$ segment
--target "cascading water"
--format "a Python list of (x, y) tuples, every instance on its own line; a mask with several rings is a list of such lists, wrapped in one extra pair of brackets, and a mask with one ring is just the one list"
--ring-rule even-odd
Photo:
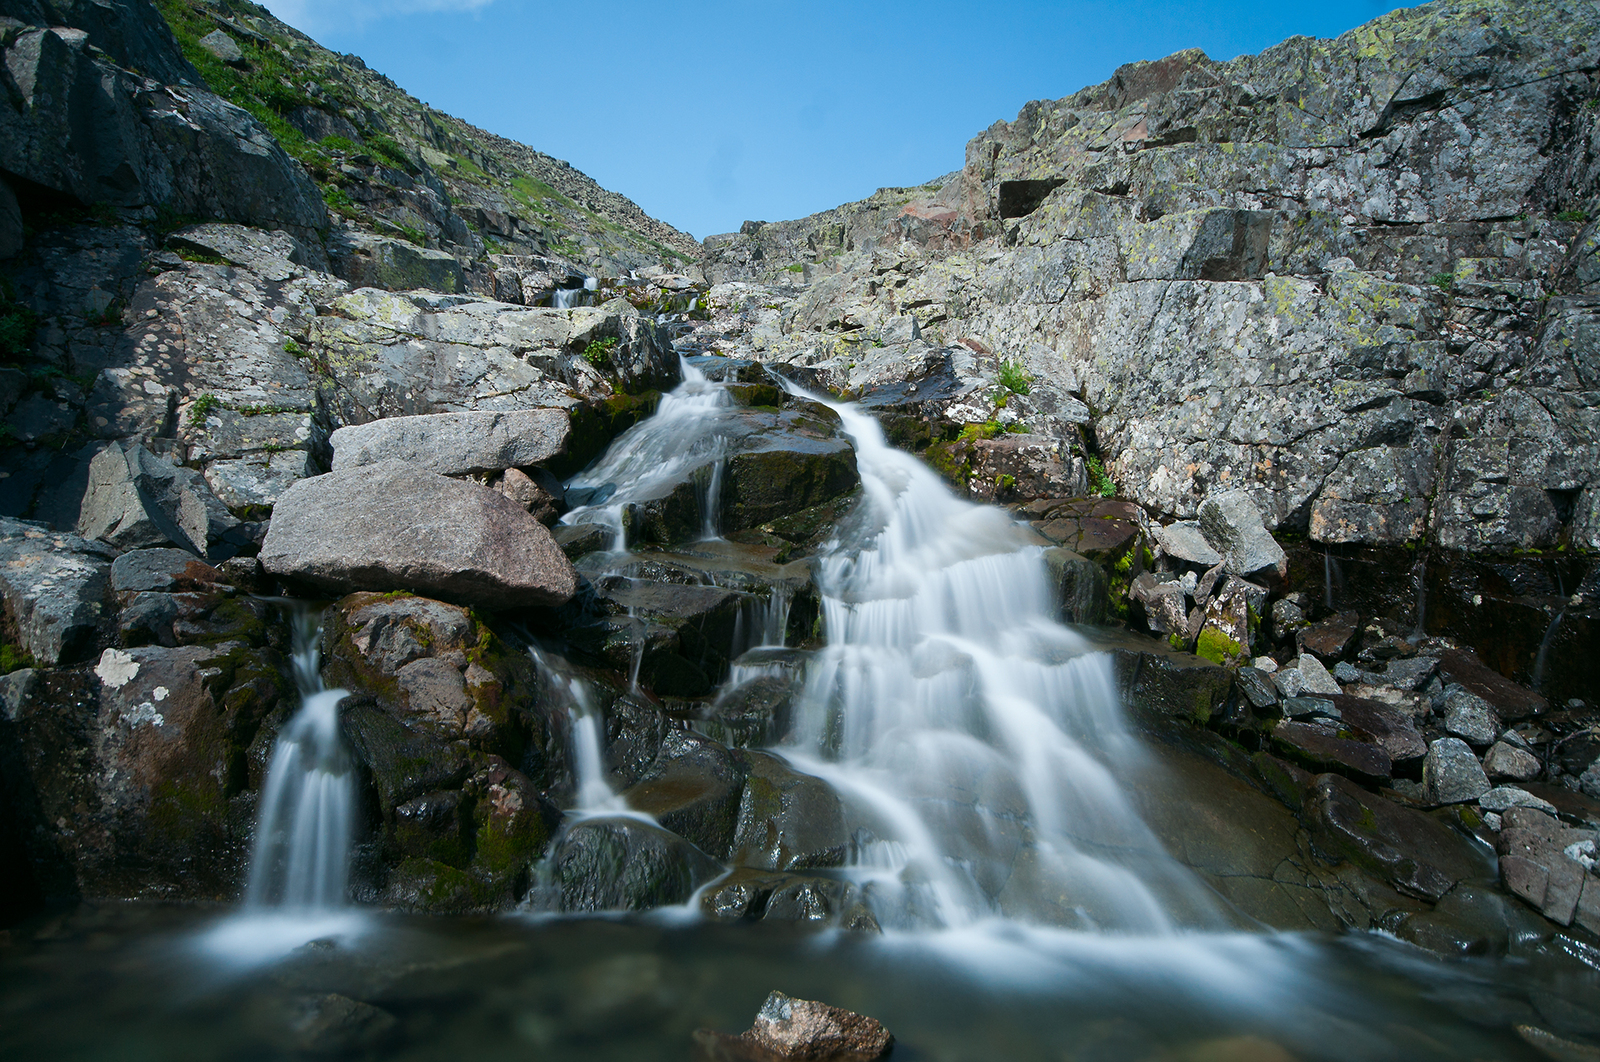
[(611, 530), (613, 552), (627, 549), (623, 515), (628, 504), (661, 498), (693, 471), (708, 466), (704, 521), (708, 538), (716, 534), (712, 482), (720, 478), (720, 461), (725, 455), (726, 439), (717, 429), (734, 408), (726, 388), (711, 381), (685, 361), (681, 366), (683, 384), (662, 397), (655, 414), (620, 437), (596, 464), (567, 482), (567, 496), (577, 504), (561, 521), (567, 524), (595, 524)]
[(865, 502), (822, 557), (819, 575), (829, 645), (811, 665), (791, 745), (781, 750), (798, 765), (832, 783), (863, 818), (853, 869), (885, 925), (955, 927), (994, 915), (1056, 925), (1150, 933), (1214, 921), (1211, 897), (1166, 852), (1133, 809), (1121, 783), (1146, 769), (1140, 746), (1124, 725), (1107, 657), (1055, 621), (1042, 554), (1003, 512), (957, 499), (917, 457), (890, 448), (874, 419), (848, 405), (834, 405), (856, 444)]
[(324, 689), (319, 672), (319, 631), (315, 615), (304, 609), (296, 614), (294, 623), (293, 670), (302, 705), (279, 735), (262, 791), (246, 903), (253, 908), (276, 907), (314, 911), (338, 908), (346, 902), (355, 800), (352, 764), (340, 737), (338, 707), (347, 691)]

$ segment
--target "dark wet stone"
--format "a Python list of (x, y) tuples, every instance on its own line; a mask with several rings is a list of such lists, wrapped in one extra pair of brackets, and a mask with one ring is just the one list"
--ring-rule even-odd
[(728, 857), (740, 818), (740, 802), (745, 779), (745, 767), (726, 747), (702, 735), (682, 730), (672, 730), (664, 737), (659, 755), (637, 784), (625, 792), (629, 806), (652, 815), (664, 826), (717, 859)]
[(1339, 737), (1340, 731), (1318, 724), (1285, 721), (1278, 724), (1272, 731), (1273, 742), (1288, 755), (1314, 769), (1321, 770), (1332, 768), (1346, 771), (1363, 780), (1374, 782), (1386, 781), (1390, 777), (1391, 763), (1386, 753), (1375, 745), (1348, 737)]
[(1332, 695), (1328, 697), (1348, 725), (1371, 736), (1372, 741), (1387, 754), (1393, 763), (1415, 761), (1427, 753), (1427, 743), (1407, 714), (1383, 702), (1346, 695)]
[(1333, 860), (1347, 860), (1385, 880), (1402, 892), (1436, 902), (1462, 879), (1484, 876), (1489, 862), (1475, 850), (1471, 841), (1421, 812), (1398, 805), (1373, 794), (1340, 775), (1326, 774), (1317, 777), (1307, 792), (1302, 816), (1311, 830), (1316, 848)]
[(575, 823), (558, 841), (552, 860), (555, 896), (559, 910), (572, 912), (622, 910), (642, 910), (685, 902), (699, 886), (722, 871), (718, 864), (682, 837), (634, 818), (598, 818)]
[(341, 707), (341, 727), (357, 758), (370, 772), (382, 809), (388, 811), (409, 800), (428, 792), (459, 787), (469, 772), (468, 748), (465, 742), (445, 742), (430, 734), (410, 730), (397, 719), (370, 702), (346, 701)]
[(1105, 623), (1109, 579), (1103, 566), (1069, 549), (1058, 547), (1044, 550), (1044, 559), (1061, 609), (1060, 616), (1063, 622), (1094, 625)]
[(1257, 668), (1246, 666), (1238, 669), (1235, 673), (1235, 684), (1241, 695), (1256, 709), (1269, 709), (1276, 705), (1279, 699), (1278, 692), (1267, 673)]
[(1448, 958), (1505, 954), (1512, 944), (1538, 939), (1548, 933), (1548, 926), (1496, 889), (1463, 881), (1441, 899), (1432, 911), (1412, 913), (1391, 929), (1399, 938)]
[(1330, 616), (1300, 631), (1298, 635), (1299, 645), (1303, 653), (1309, 651), (1329, 666), (1343, 657), (1359, 629), (1359, 614), (1350, 610)]
[(741, 798), (738, 822), (733, 842), (733, 862), (745, 867), (772, 870), (794, 870), (841, 866), (850, 843), (842, 803), (831, 787), (820, 779), (797, 772), (777, 756), (757, 751), (742, 754), (748, 772)]
[(1282, 715), (1292, 719), (1304, 719), (1310, 717), (1319, 717), (1327, 719), (1337, 720), (1341, 718), (1341, 714), (1332, 701), (1326, 697), (1318, 696), (1301, 695), (1285, 698), (1281, 703)]
[(1566, 821), (1592, 828), (1600, 828), (1600, 801), (1580, 792), (1568, 789), (1563, 786), (1529, 781), (1520, 783), (1521, 788), (1555, 806), (1559, 815)]
[(465, 866), (470, 856), (465, 830), (466, 824), (462, 794), (458, 789), (426, 794), (399, 805), (394, 809), (393, 843), (404, 856), (426, 858), (457, 868)]
[(179, 614), (178, 604), (171, 593), (141, 592), (117, 616), (118, 639), (124, 647), (154, 644), (171, 647), (177, 644), (173, 628)]
[(765, 747), (780, 742), (789, 729), (795, 682), (792, 677), (764, 675), (743, 683), (719, 697), (699, 722), (698, 728), (720, 742), (735, 748)]
[(1134, 711), (1174, 719), (1183, 719), (1204, 725), (1225, 706), (1233, 684), (1233, 673), (1192, 654), (1156, 649), (1144, 651), (1118, 647), (1112, 653), (1119, 686), (1125, 701)]
[(1440, 677), (1448, 684), (1461, 685), (1487, 702), (1501, 719), (1510, 722), (1547, 712), (1549, 705), (1545, 698), (1532, 691), (1520, 686), (1484, 665), (1469, 650), (1451, 650), (1440, 655), (1439, 662)]
[(577, 524), (575, 525), (558, 525), (552, 529), (552, 536), (557, 544), (568, 558), (575, 561), (581, 556), (608, 548), (611, 540), (611, 531), (594, 524)]
[(120, 556), (111, 564), (110, 577), (112, 589), (119, 593), (146, 591), (169, 592), (179, 590), (209, 589), (213, 584), (224, 581), (220, 571), (187, 550), (169, 548), (136, 549)]

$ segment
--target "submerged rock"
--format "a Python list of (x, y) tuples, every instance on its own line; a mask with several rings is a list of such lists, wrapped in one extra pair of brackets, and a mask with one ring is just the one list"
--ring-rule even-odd
[(478, 484), (462, 482), (400, 462), (386, 462), (318, 476), (295, 484), (279, 499), (260, 557), (269, 573), (332, 592), (410, 590), (491, 609), (561, 604), (571, 598), (576, 588), (576, 574), (543, 525), (507, 498)]

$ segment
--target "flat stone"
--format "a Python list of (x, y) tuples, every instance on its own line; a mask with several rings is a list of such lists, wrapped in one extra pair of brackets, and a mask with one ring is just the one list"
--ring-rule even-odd
[(295, 483), (279, 500), (259, 558), (267, 572), (334, 592), (408, 590), (463, 604), (494, 609), (560, 604), (573, 597), (577, 575), (544, 526), (507, 498), (481, 485), (456, 480), (397, 461), (329, 473)]
[(1488, 791), (1478, 798), (1478, 805), (1485, 811), (1503, 812), (1514, 807), (1527, 807), (1546, 812), (1552, 816), (1557, 814), (1556, 808), (1548, 802), (1535, 796), (1520, 788), (1509, 786), (1499, 786)]
[(1483, 763), (1487, 775), (1493, 780), (1532, 781), (1541, 773), (1542, 765), (1536, 756), (1525, 750), (1502, 741), (1494, 744), (1485, 756)]
[(1488, 860), (1479, 854), (1470, 840), (1422, 812), (1372, 794), (1348, 778), (1325, 773), (1308, 786), (1302, 813), (1319, 851), (1334, 858), (1348, 860), (1388, 881), (1402, 892), (1436, 902), (1463, 879), (1486, 874)]
[(1376, 782), (1386, 781), (1392, 772), (1389, 756), (1374, 744), (1340, 737), (1329, 728), (1309, 723), (1284, 721), (1273, 729), (1272, 738), (1295, 758), (1324, 770), (1331, 767), (1347, 770), (1364, 780)]
[(1429, 657), (1417, 656), (1409, 658), (1390, 660), (1384, 672), (1378, 677), (1382, 684), (1409, 691), (1421, 688), (1434, 673), (1437, 666), (1437, 659)]
[(1545, 712), (1548, 708), (1548, 701), (1539, 694), (1520, 686), (1484, 665), (1468, 650), (1451, 650), (1440, 655), (1438, 665), (1441, 678), (1448, 684), (1460, 685), (1485, 700), (1503, 721), (1512, 722)]
[(1253, 707), (1259, 709), (1270, 708), (1279, 701), (1279, 694), (1269, 674), (1256, 667), (1251, 666), (1239, 668), (1235, 675), (1236, 686)]
[(1286, 717), (1297, 719), (1310, 716), (1319, 716), (1331, 719), (1341, 719), (1341, 714), (1332, 701), (1324, 698), (1303, 695), (1282, 700), (1281, 706), (1283, 713)]
[(1154, 525), (1152, 529), (1154, 536), (1166, 554), (1177, 559), (1210, 567), (1222, 562), (1222, 556), (1208, 544), (1197, 521), (1179, 521), (1168, 525)]
[(1484, 746), (1493, 743), (1501, 731), (1499, 721), (1487, 701), (1461, 686), (1453, 685), (1446, 689), (1443, 706), (1444, 724), (1446, 731), (1477, 746)]
[(1423, 780), (1428, 799), (1439, 804), (1463, 803), (1476, 800), (1491, 788), (1488, 778), (1470, 746), (1458, 738), (1451, 737), (1438, 739), (1430, 743), (1423, 765)]
[(1372, 740), (1389, 755), (1392, 762), (1397, 763), (1415, 760), (1425, 756), (1428, 746), (1422, 735), (1416, 728), (1408, 714), (1382, 702), (1348, 695), (1330, 697), (1347, 725), (1371, 736)]
[(337, 429), (330, 438), (335, 471), (387, 461), (401, 461), (442, 474), (455, 475), (540, 465), (565, 452), (571, 421), (564, 409), (547, 408), (505, 411), (475, 411), (388, 418)]
[(180, 588), (187, 589), (199, 584), (212, 584), (223, 580), (218, 570), (186, 550), (166, 548), (154, 548), (130, 551), (117, 558), (110, 568), (111, 589), (119, 593), (150, 591), (169, 592)]
[(1231, 573), (1244, 576), (1269, 569), (1281, 577), (1287, 572), (1287, 556), (1265, 528), (1260, 510), (1245, 490), (1231, 490), (1209, 496), (1199, 507), (1199, 525), (1207, 541), (1222, 557)]
[(1354, 610), (1330, 616), (1300, 631), (1297, 636), (1302, 653), (1310, 652), (1324, 663), (1332, 663), (1342, 657), (1359, 628), (1359, 615)]

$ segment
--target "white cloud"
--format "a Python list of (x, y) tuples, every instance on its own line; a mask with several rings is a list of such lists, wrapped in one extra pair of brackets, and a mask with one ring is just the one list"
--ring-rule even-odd
[(480, 10), (495, 0), (271, 0), (265, 5), (276, 17), (302, 31), (314, 35), (319, 31), (355, 28), (390, 17), (423, 13), (470, 12)]

